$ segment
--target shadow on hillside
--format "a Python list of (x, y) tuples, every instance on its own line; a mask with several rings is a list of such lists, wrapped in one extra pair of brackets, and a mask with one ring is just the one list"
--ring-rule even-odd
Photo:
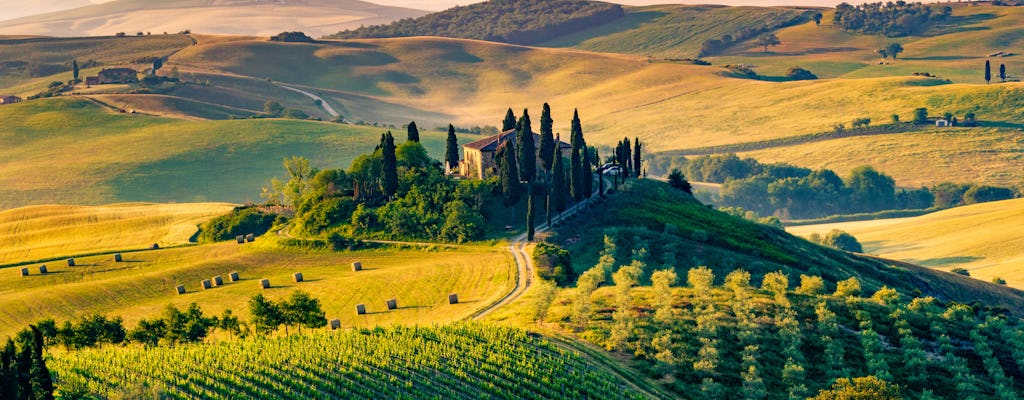
[(927, 32), (922, 36), (938, 36), (950, 34), (977, 31), (991, 30), (991, 27), (983, 26), (965, 26), (980, 23), (998, 18), (997, 14), (983, 13), (966, 16), (952, 16), (948, 22), (934, 27)]
[(646, 11), (644, 12), (630, 13), (621, 18), (609, 22), (605, 24), (594, 27), (570, 34), (565, 37), (552, 39), (560, 46), (570, 47), (579, 45), (588, 40), (597, 37), (604, 36), (616, 33), (639, 29), (642, 25), (653, 22), (658, 19), (667, 15), (668, 13), (656, 11)]
[(907, 262), (930, 267), (938, 267), (949, 266), (959, 264), (964, 264), (984, 259), (983, 257), (965, 256), (956, 256), (954, 257), (946, 257), (930, 259), (924, 259), (920, 260), (914, 259), (908, 259)]

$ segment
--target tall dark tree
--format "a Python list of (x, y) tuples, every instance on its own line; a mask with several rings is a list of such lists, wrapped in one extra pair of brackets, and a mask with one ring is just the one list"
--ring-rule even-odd
[(892, 59), (894, 62), (897, 58), (898, 54), (904, 51), (904, 49), (900, 43), (892, 42), (886, 47), (887, 53)]
[(73, 79), (77, 81), (79, 78), (80, 74), (80, 70), (76, 60), (73, 60), (72, 65)]
[(14, 341), (9, 337), (5, 345), (0, 351), (0, 398), (5, 399), (14, 399), (18, 398), (18, 381), (16, 371), (17, 352)]
[(407, 129), (407, 141), (414, 142), (420, 142), (420, 137), (418, 128), (414, 120), (408, 124)]
[(986, 60), (985, 66), (984, 77), (986, 81), (987, 84), (990, 83), (992, 75), (991, 74), (991, 64), (989, 60)]
[(817, 28), (817, 26), (820, 26), (823, 15), (820, 11), (813, 16), (813, 18)]
[(583, 172), (583, 156), (586, 146), (583, 136), (581, 124), (578, 114), (578, 110), (574, 110), (574, 113), (571, 125), (571, 134), (570, 141), (571, 145), (570, 164), (570, 192), (573, 200), (578, 201), (583, 200), (585, 188)]
[(153, 60), (152, 70), (152, 74), (155, 75), (157, 74), (157, 71), (163, 67), (163, 62), (162, 58), (157, 58)]
[(460, 159), (457, 139), (454, 126), (449, 123), (446, 145), (446, 150), (445, 159), (448, 168), (453, 168), (458, 165)]
[(520, 195), (520, 185), (516, 158), (513, 146), (509, 145), (509, 141), (499, 147), (497, 157), (500, 161), (499, 163), (500, 183), (505, 207), (510, 207), (514, 205), (519, 201)]
[(553, 121), (551, 117), (551, 113), (550, 106), (546, 103), (544, 103), (540, 120), (540, 141), (538, 149), (543, 167), (545, 171), (550, 172), (553, 166), (554, 146), (555, 146), (553, 130)]
[(527, 210), (526, 220), (527, 228), (527, 240), (531, 242), (534, 240), (535, 230), (535, 215), (534, 197), (533, 193), (528, 193)]
[(516, 128), (517, 120), (511, 108), (509, 108), (503, 121), (502, 132), (506, 132), (512, 130)]
[(556, 146), (554, 150), (552, 173), (552, 179), (550, 187), (551, 199), (554, 209), (560, 212), (566, 210), (566, 193), (567, 195), (566, 184), (567, 178), (563, 159), (560, 147)]
[(1005, 64), (1000, 64), (999, 72), (999, 76), (1002, 82), (1005, 82), (1007, 77)]
[(397, 159), (396, 154), (396, 148), (392, 134), (389, 130), (383, 137), (382, 156), (382, 169), (384, 194), (389, 198), (395, 195), (398, 187)]
[(764, 53), (768, 53), (768, 46), (774, 47), (780, 45), (781, 43), (780, 39), (773, 33), (768, 33), (763, 35), (758, 39), (758, 43), (764, 48)]
[(589, 147), (583, 147), (583, 157), (581, 169), (582, 169), (581, 173), (583, 178), (583, 191), (584, 197), (588, 198), (592, 195), (593, 187), (593, 172), (591, 158), (591, 153)]
[(670, 173), (668, 177), (668, 181), (669, 185), (673, 187), (681, 190), (687, 193), (692, 193), (692, 187), (688, 181), (685, 178), (682, 172), (678, 168), (674, 168)]
[(633, 155), (633, 172), (635, 177), (640, 178), (642, 169), (641, 161), (641, 145), (638, 137), (636, 137), (632, 157)]
[(532, 124), (528, 112), (525, 108), (517, 124), (516, 146), (520, 177), (524, 181), (533, 183), (536, 175), (537, 152), (532, 130)]
[(45, 363), (43, 352), (44, 341), (40, 330), (35, 326), (30, 326), (32, 336), (30, 378), (30, 384), (32, 392), (32, 399), (37, 400), (53, 400), (54, 385), (49, 371)]

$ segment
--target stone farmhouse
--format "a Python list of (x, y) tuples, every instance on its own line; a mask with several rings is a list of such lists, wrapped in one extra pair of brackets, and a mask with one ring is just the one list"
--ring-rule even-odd
[(22, 101), (23, 100), (19, 97), (11, 95), (0, 95), (0, 105), (17, 103)]
[[(460, 162), (457, 169), (458, 174), (466, 178), (486, 179), (497, 174), (497, 165), (495, 158), (498, 151), (502, 146), (515, 146), (516, 130), (509, 130), (492, 136), (463, 145), (463, 158)], [(568, 155), (571, 145), (556, 139), (556, 143), (562, 150), (564, 155)], [(536, 148), (540, 148), (540, 134), (532, 133)], [(541, 164), (539, 155), (537, 165)], [(455, 169), (450, 167), (450, 171), (454, 173)]]
[(90, 86), (102, 84), (117, 84), (138, 83), (138, 73), (136, 70), (129, 68), (113, 68), (109, 69), (102, 69), (96, 77), (86, 77), (86, 84)]

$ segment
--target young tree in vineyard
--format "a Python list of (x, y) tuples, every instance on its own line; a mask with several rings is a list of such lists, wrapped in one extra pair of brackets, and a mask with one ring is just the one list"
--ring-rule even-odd
[(656, 308), (655, 315), (655, 319), (666, 324), (670, 323), (673, 319), (673, 307), (674, 299), (672, 287), (677, 281), (677, 275), (674, 269), (662, 269), (654, 272), (651, 277), (652, 286), (655, 293), (655, 304)]

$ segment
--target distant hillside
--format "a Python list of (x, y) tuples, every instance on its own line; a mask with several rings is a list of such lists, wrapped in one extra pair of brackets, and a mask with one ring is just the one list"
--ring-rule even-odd
[(395, 7), (389, 7), (356, 0), (221, 0), (212, 2), (204, 0), (178, 0), (157, 2), (142, 0), (119, 0), (111, 2), (0, 22), (0, 34), (26, 34), (56, 36), (84, 36), (111, 35), (121, 31), (133, 36), (136, 32), (152, 33), (177, 32), (185, 30), (210, 34), (232, 34), (268, 36), (284, 31), (303, 31), (313, 36), (317, 36), (367, 25), (386, 23), (400, 19), (423, 16), (426, 11)]
[[(695, 6), (679, 5), (660, 5), (656, 6), (626, 8), (624, 17), (604, 24), (545, 41), (540, 45), (555, 47), (570, 47), (594, 51), (631, 54), (668, 58), (698, 57), (705, 42), (727, 37), (740, 41), (753, 37), (759, 33), (809, 21), (815, 10), (778, 7), (734, 7), (699, 5)], [(729, 45), (719, 45), (723, 48)]]
[(459, 7), (413, 19), (404, 19), (390, 24), (365, 27), (356, 30), (340, 32), (329, 37), (336, 38), (376, 38), (422, 36), (435, 36), (495, 41), (516, 44), (532, 44), (621, 18), (625, 13), (620, 5), (594, 1), (574, 0), (491, 0), (485, 2)]
[(971, 276), (984, 281), (999, 277), (1007, 281), (1008, 285), (1024, 289), (1024, 230), (1019, 228), (1024, 225), (1024, 199), (1011, 200), (963, 206), (918, 217), (791, 227), (786, 230), (803, 237), (813, 233), (823, 234), (833, 229), (839, 229), (850, 233), (857, 237), (864, 247), (865, 252), (945, 270), (961, 267), (970, 271)]
[(0, 16), (0, 20), (6, 20), (70, 9), (87, 6), (93, 4), (87, 0), (60, 0), (38, 1), (6, 0), (0, 0), (0, 8), (4, 12)]

